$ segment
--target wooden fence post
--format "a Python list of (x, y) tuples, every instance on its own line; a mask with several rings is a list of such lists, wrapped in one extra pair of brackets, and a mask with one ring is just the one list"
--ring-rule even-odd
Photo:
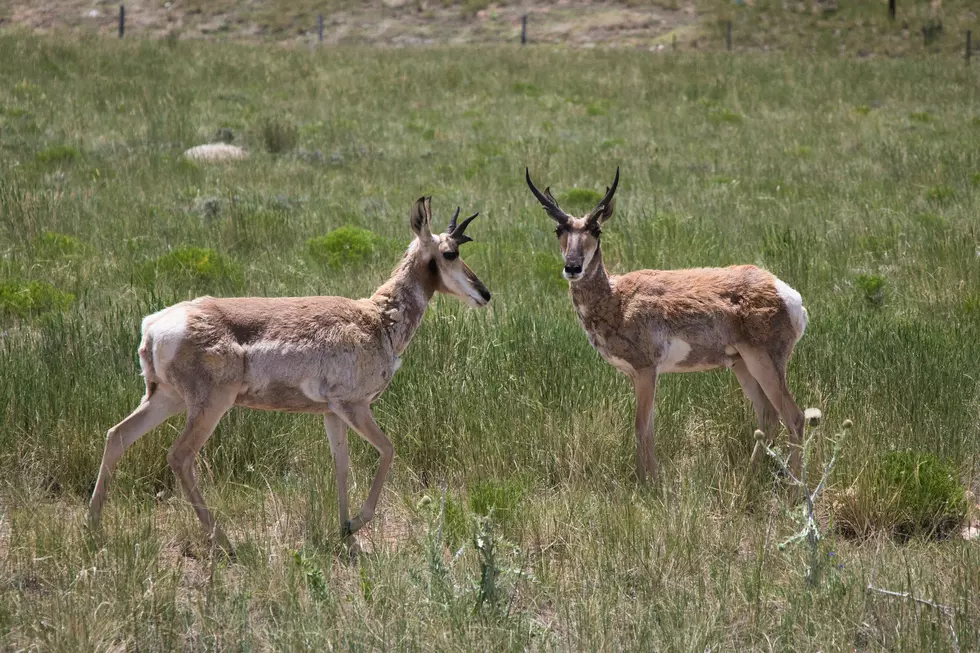
[(527, 14), (522, 15), (522, 21), (521, 44), (526, 46), (527, 40)]
[(119, 20), (119, 26), (118, 28), (119, 38), (123, 38), (125, 30), (125, 9), (124, 5), (120, 5)]
[(322, 13), (318, 15), (318, 42), (322, 43), (323, 39), (324, 23), (323, 15)]

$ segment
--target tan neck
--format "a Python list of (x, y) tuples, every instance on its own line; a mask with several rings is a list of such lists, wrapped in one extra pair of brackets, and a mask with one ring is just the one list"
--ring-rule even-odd
[(408, 345), (422, 320), (429, 301), (435, 291), (435, 279), (417, 245), (413, 244), (391, 276), (370, 298), (378, 306), (382, 316), (382, 322), (396, 355), (400, 355)]
[(613, 294), (609, 276), (603, 262), (601, 248), (597, 249), (588, 266), (582, 278), (570, 285), (572, 298), (575, 303), (588, 305), (606, 298)]

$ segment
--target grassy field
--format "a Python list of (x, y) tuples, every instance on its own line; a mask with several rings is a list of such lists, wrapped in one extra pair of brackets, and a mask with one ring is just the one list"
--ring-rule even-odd
[[(729, 650), (977, 650), (980, 646), (980, 547), (959, 537), (891, 537), (901, 519), (888, 511), (898, 491), (886, 484), (895, 455), (908, 451), (952, 470), (943, 479), (976, 493), (980, 400), (980, 102), (976, 71), (944, 60), (815, 60), (534, 49), (302, 50), (184, 41), (125, 42), (3, 33), (0, 44), (0, 648), (7, 650)], [(408, 208), (424, 192), (443, 224), (457, 204), (480, 213), (463, 256), (495, 295), (487, 311), (471, 311), (449, 297), (435, 301), (375, 414), (396, 445), (396, 460), (374, 524), (361, 535), (365, 553), (352, 565), (339, 557), (333, 465), (319, 418), (233, 410), (206, 446), (201, 467), (205, 493), (240, 551), (236, 564), (212, 554), (166, 463), (166, 450), (182, 424), (179, 418), (146, 436), (125, 455), (110, 490), (101, 534), (83, 527), (106, 431), (135, 407), (143, 391), (136, 356), (141, 316), (194, 295), (368, 295), (384, 280), (410, 239)], [(754, 418), (731, 373), (669, 375), (661, 382), (656, 433), (664, 473), (660, 486), (644, 490), (634, 480), (631, 385), (589, 347), (569, 302), (551, 223), (523, 185), (524, 165), (577, 211), (622, 168), (616, 215), (603, 233), (605, 259), (611, 270), (757, 263), (802, 291), (812, 322), (790, 365), (790, 383), (801, 404), (823, 409), (808, 469), (817, 476), (845, 419), (853, 420), (817, 515), (823, 532), (819, 582), (806, 582), (807, 549), (779, 544), (801, 528), (771, 467), (749, 473)], [(248, 161), (219, 165), (191, 164), (179, 155), (223, 128), (253, 154)], [(355, 507), (369, 485), (377, 454), (355, 437), (352, 444)], [(869, 584), (943, 605), (942, 609), (865, 590)]]

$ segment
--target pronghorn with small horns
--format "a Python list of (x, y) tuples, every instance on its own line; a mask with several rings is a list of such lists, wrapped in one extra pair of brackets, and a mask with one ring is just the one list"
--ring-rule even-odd
[(604, 267), (600, 245), (601, 227), (612, 217), (619, 178), (618, 167), (615, 180), (595, 209), (581, 219), (563, 212), (547, 187), (542, 194), (534, 185), (526, 168), (526, 181), (531, 191), (556, 224), (556, 233), (564, 260), (563, 276), (569, 281), (572, 300), (579, 319), (591, 343), (605, 360), (632, 380), (636, 397), (637, 474), (641, 481), (655, 480), (659, 471), (653, 436), (654, 404), (659, 374), (701, 371), (724, 367), (731, 368), (756, 412), (760, 429), (771, 439), (780, 417), (790, 432), (790, 471), (799, 479), (805, 418), (787, 387), (786, 372), (791, 353), (807, 327), (808, 316), (799, 293), (767, 271), (751, 265), (675, 270), (643, 270), (612, 276)]
[[(464, 232), (476, 214), (457, 224), (458, 208), (445, 233), (432, 235), (430, 198), (420, 198), (413, 206), (410, 221), (415, 238), (390, 278), (369, 298), (356, 300), (329, 296), (293, 298), (201, 298), (177, 304), (144, 318), (138, 354), (147, 391), (134, 413), (108, 431), (103, 459), (90, 505), (92, 523), (99, 523), (108, 481), (121, 456), (138, 438), (178, 413), (187, 411), (186, 426), (169, 450), (168, 461), (201, 522), (217, 544), (233, 555), (232, 545), (211, 514), (198, 487), (194, 460), (224, 414), (235, 405), (258, 409), (322, 414), (336, 466), (341, 534), (348, 546), (357, 546), (353, 534), (372, 518), (395, 450), (375, 421), (370, 406), (389, 385), (435, 291), (456, 296), (474, 308), (489, 303), (491, 294), (459, 256), (459, 246), (471, 240)], [(348, 427), (353, 429), (379, 451), (381, 461), (368, 495), (357, 517), (348, 518)]]

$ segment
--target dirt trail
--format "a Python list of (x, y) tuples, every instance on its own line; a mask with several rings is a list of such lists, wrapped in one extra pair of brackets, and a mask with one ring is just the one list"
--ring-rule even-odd
[[(596, 3), (583, 1), (529, 2), (513, 6), (490, 5), (477, 11), (433, 1), (386, 0), (382, 2), (350, 3), (355, 6), (324, 12), (323, 41), (328, 44), (397, 46), (482, 43), (519, 43), (523, 16), (528, 15), (528, 40), (533, 43), (562, 43), (574, 47), (618, 47), (658, 49), (671, 46), (675, 35), (682, 46), (695, 38), (696, 18), (693, 2), (679, 3), (680, 9), (668, 9), (652, 4), (631, 7), (617, 2)], [(312, 44), (317, 38), (317, 3), (298, 2), (289, 4), (220, 0), (211, 3), (132, 0), (126, 3), (126, 35), (135, 38), (215, 38)], [(41, 32), (64, 29), (114, 35), (118, 29), (119, 3), (74, 0), (0, 1), (0, 26), (20, 25)]]

